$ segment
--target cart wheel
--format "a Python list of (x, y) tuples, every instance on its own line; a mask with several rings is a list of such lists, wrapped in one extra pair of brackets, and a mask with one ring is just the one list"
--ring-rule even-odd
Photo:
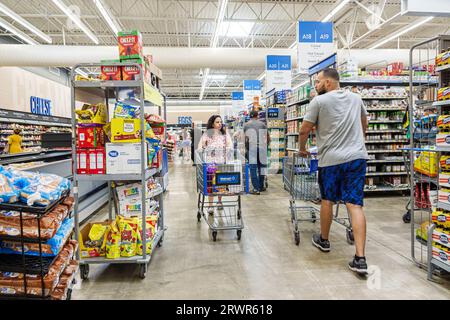
[(89, 275), (89, 265), (81, 265), (80, 268), (80, 275), (82, 280), (87, 280)]
[(312, 223), (316, 223), (317, 219), (317, 217), (315, 213), (316, 212), (311, 212)]
[(217, 239), (217, 231), (213, 231), (212, 233), (213, 241), (216, 241)]
[(294, 231), (295, 244), (298, 246), (300, 242), (300, 235), (299, 231), (295, 232)]
[(237, 239), (240, 240), (241, 240), (242, 230), (237, 230)]
[(72, 289), (68, 289), (66, 296), (66, 300), (69, 301), (71, 300), (72, 293)]
[(346, 234), (347, 242), (351, 245), (355, 244), (354, 243), (354, 235), (352, 230), (348, 229), (346, 230)]
[(201, 214), (199, 211), (197, 214), (197, 219), (199, 223), (201, 220)]
[(409, 210), (403, 215), (402, 219), (404, 223), (410, 223), (411, 221), (411, 213)]
[(139, 272), (139, 276), (141, 279), (145, 279), (146, 278), (147, 268), (146, 264), (142, 264), (141, 263)]

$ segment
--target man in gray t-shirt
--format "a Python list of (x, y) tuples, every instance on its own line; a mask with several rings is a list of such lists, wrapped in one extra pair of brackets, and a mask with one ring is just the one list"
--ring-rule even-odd
[(300, 132), (300, 155), (305, 157), (310, 155), (306, 148), (306, 141), (315, 127), (315, 131), (318, 150), (319, 166), (319, 185), (322, 199), (321, 206), (321, 234), (314, 234), (312, 241), (315, 246), (326, 252), (330, 251), (329, 233), (332, 221), (333, 209), (333, 203), (345, 202), (351, 217), (356, 249), (356, 254), (354, 258), (349, 264), (350, 269), (361, 274), (367, 274), (367, 265), (365, 257), (366, 222), (363, 210), (363, 204), (367, 153), (365, 145), (365, 133), (367, 129), (367, 112), (360, 96), (354, 93), (342, 90), (339, 86), (339, 73), (334, 69), (327, 69), (319, 73), (315, 86), (318, 96), (312, 100), (307, 109)]

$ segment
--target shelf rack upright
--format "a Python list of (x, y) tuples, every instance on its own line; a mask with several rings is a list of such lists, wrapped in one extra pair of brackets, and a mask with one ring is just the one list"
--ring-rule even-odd
[[(71, 76), (72, 129), (73, 182), (73, 192), (75, 199), (75, 204), (74, 213), (75, 219), (75, 239), (79, 241), (80, 222), (78, 210), (78, 182), (83, 180), (88, 181), (96, 181), (100, 180), (108, 182), (109, 195), (108, 198), (108, 205), (109, 219), (113, 221), (113, 198), (112, 181), (133, 181), (140, 182), (142, 187), (141, 200), (142, 234), (147, 235), (146, 217), (147, 215), (146, 201), (147, 197), (146, 183), (149, 178), (157, 175), (161, 169), (151, 169), (147, 168), (147, 156), (145, 152), (146, 135), (145, 106), (156, 107), (153, 103), (145, 100), (146, 96), (146, 84), (143, 79), (134, 81), (76, 81), (76, 70), (80, 68), (91, 69), (99, 69), (102, 64), (79, 64), (72, 69)], [(115, 95), (115, 99), (119, 100), (117, 89), (122, 88), (134, 89), (138, 91), (140, 110), (141, 138), (141, 170), (140, 174), (115, 174), (93, 175), (83, 175), (77, 174), (76, 135), (77, 122), (75, 113), (76, 107), (76, 90), (96, 91), (104, 94), (106, 107), (109, 109), (109, 98), (112, 90)], [(89, 274), (89, 264), (114, 264), (135, 263), (140, 266), (139, 273), (140, 278), (145, 278), (147, 271), (147, 266), (150, 262), (153, 254), (156, 248), (162, 245), (165, 230), (164, 219), (163, 192), (156, 195), (159, 199), (160, 212), (158, 222), (158, 229), (152, 241), (152, 248), (151, 253), (147, 253), (146, 247), (147, 241), (146, 236), (142, 236), (142, 245), (143, 249), (142, 254), (132, 257), (113, 259), (109, 259), (102, 257), (81, 259), (80, 248), (78, 249), (77, 258), (80, 262), (81, 279), (87, 279)], [(139, 64), (133, 63), (113, 63), (112, 65), (121, 67), (126, 66), (133, 66), (139, 69), (141, 74), (143, 74), (142, 68)], [(163, 107), (165, 115), (165, 106), (158, 105), (160, 115)]]

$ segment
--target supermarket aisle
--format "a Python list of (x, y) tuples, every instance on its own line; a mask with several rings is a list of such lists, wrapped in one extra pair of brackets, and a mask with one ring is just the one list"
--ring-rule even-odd
[(367, 199), (369, 236), (368, 243), (368, 263), (380, 267), (381, 281), (379, 289), (368, 289), (366, 281), (360, 279), (348, 270), (347, 263), (354, 251), (346, 242), (344, 228), (335, 224), (332, 229), (332, 251), (325, 255), (311, 245), (311, 233), (319, 226), (307, 223), (301, 227), (302, 242), (299, 247), (294, 246), (288, 212), (288, 196), (281, 186), (281, 176), (270, 177), (270, 192), (260, 196), (247, 196), (243, 204), (244, 229), (241, 242), (236, 241), (234, 232), (220, 233), (216, 244), (211, 240), (205, 222), (197, 223), (194, 169), (191, 165), (183, 164), (171, 168), (169, 192), (166, 197), (166, 221), (168, 226), (163, 247), (156, 252), (145, 281), (138, 278), (138, 267), (131, 265), (91, 266), (90, 280), (83, 282), (73, 295), (73, 299), (352, 299), (449, 299), (449, 287), (427, 282), (425, 272), (415, 267), (409, 259), (409, 225), (404, 225), (401, 221), (406, 198)]

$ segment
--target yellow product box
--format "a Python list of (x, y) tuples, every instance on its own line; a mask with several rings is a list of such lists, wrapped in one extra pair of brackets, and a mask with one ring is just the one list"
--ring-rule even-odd
[(449, 100), (450, 98), (450, 87), (443, 87), (438, 89), (437, 99), (438, 101), (442, 101)]
[(450, 129), (450, 115), (440, 115), (438, 118), (437, 123), (437, 127), (442, 130), (443, 129)]
[(441, 244), (441, 245), (446, 247), (450, 247), (450, 235), (449, 233), (444, 231), (445, 230), (436, 230), (436, 228), (433, 232), (433, 242), (435, 242)]
[(448, 174), (450, 174), (450, 160), (450, 156), (441, 156), (440, 159), (440, 166), (441, 170), (449, 172)]
[(439, 67), (442, 66), (450, 64), (450, 51), (446, 51), (446, 52), (441, 53), (436, 56), (435, 61), (435, 65)]
[(137, 143), (141, 141), (141, 123), (140, 119), (131, 119), (115, 118), (111, 120), (111, 142), (116, 143)]
[(438, 156), (437, 152), (425, 151), (424, 150), (414, 162), (414, 169), (419, 172), (426, 175), (433, 177), (436, 177), (438, 174)]
[(442, 210), (436, 210), (432, 212), (432, 221), (438, 228), (443, 229), (450, 229), (450, 213), (447, 212)]
[(103, 222), (92, 222), (87, 224), (80, 230), (79, 235), (80, 256), (83, 259), (95, 257), (104, 257), (105, 255), (106, 238), (105, 236), (102, 244), (101, 247), (86, 246), (85, 242), (90, 240), (89, 235), (91, 230), (94, 225), (100, 225), (104, 226), (108, 228), (112, 221), (105, 221)]
[(436, 147), (446, 147), (450, 146), (450, 132), (439, 132), (436, 136)]
[(433, 242), (432, 254), (433, 258), (442, 262), (448, 265), (450, 265), (450, 249), (437, 243)]

